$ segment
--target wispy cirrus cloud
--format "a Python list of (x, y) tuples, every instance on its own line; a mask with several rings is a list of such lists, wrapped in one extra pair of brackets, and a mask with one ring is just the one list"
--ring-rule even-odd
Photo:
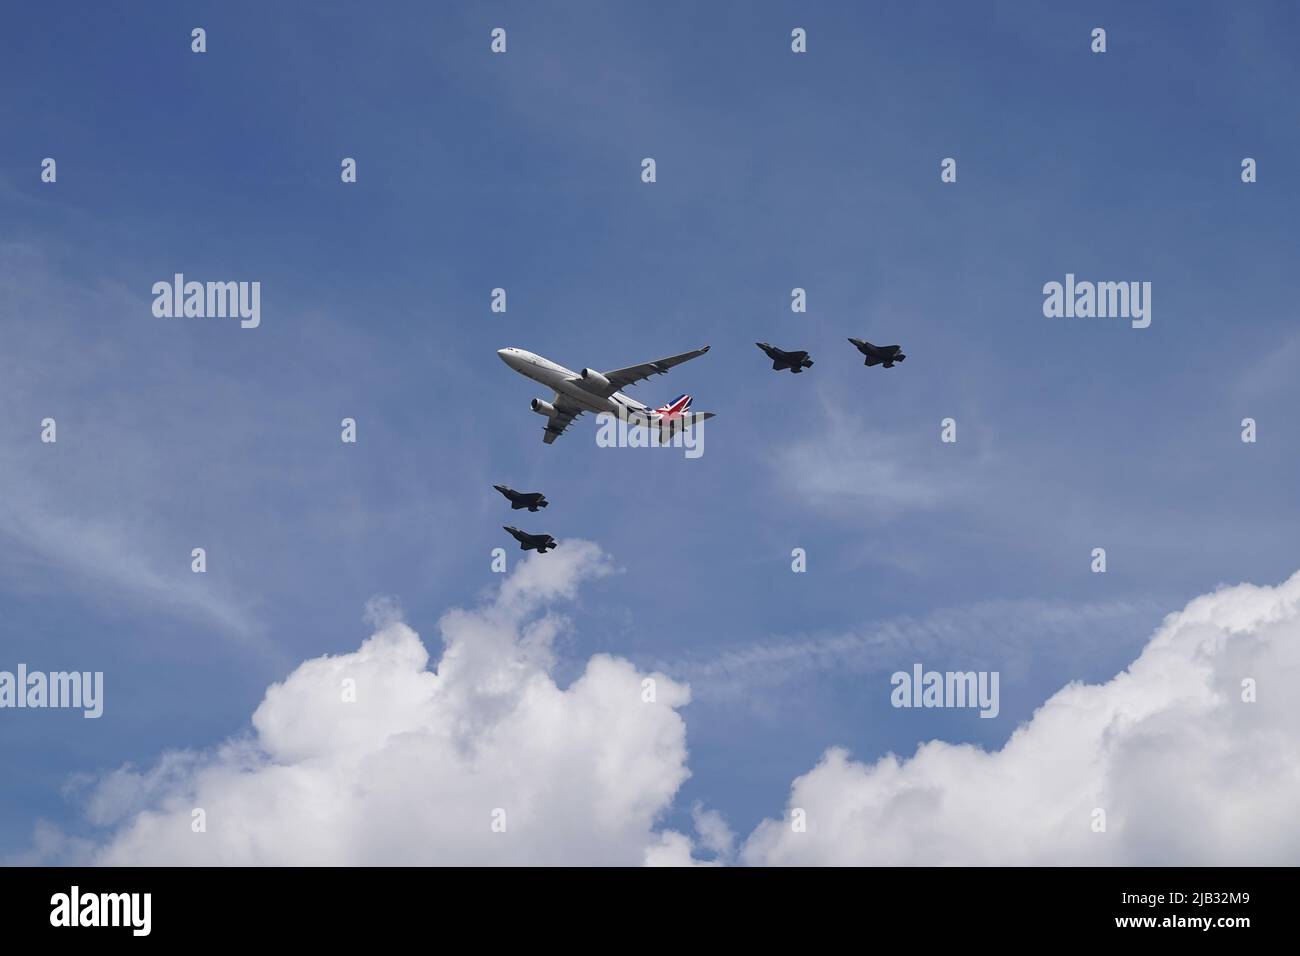
[[(254, 608), (232, 588), (190, 570), (190, 549), (170, 542), (163, 517), (171, 511), (194, 510), (192, 500), (202, 486), (203, 465), (177, 470), (169, 450), (185, 432), (185, 412), (197, 410), (204, 396), (223, 393), (212, 377), (197, 373), (188, 376), (190, 408), (148, 400), (160, 366), (180, 361), (159, 347), (142, 357), (131, 346), (133, 335), (118, 341), (102, 317), (127, 320), (140, 309), (140, 299), (118, 281), (95, 284), (63, 280), (47, 255), (37, 247), (11, 242), (0, 249), (0, 314), (10, 347), (0, 352), (0, 400), (11, 412), (0, 425), (7, 454), (0, 456), (0, 536), (11, 585), (24, 581), (32, 588), (46, 587), (52, 570), (65, 590), (68, 584), (117, 603), (126, 597), (183, 617), (202, 620), (265, 653), (270, 651)], [(42, 442), (43, 421), (52, 420), (56, 442)]]
[(1004, 598), (937, 610), (918, 616), (896, 616), (844, 632), (813, 631), (776, 636), (716, 648), (696, 656), (669, 661), (657, 660), (653, 665), (690, 683), (698, 699), (735, 698), (814, 674), (836, 672), (863, 673), (891, 672), (916, 660), (960, 662), (963, 670), (985, 666), (1014, 672), (1029, 668), (1035, 661), (1050, 660), (1060, 665), (1081, 661), (1107, 643), (1146, 625), (1165, 606), (1153, 599), (1080, 602)]

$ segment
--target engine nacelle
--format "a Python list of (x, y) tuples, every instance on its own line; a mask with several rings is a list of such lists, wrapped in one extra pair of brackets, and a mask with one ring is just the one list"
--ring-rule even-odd
[(548, 417), (553, 417), (556, 413), (555, 407), (550, 403), (540, 399), (532, 399), (530, 405), (531, 409), (538, 414)]
[(608, 379), (599, 372), (588, 368), (583, 368), (581, 372), (581, 378), (586, 386), (606, 393), (610, 391), (610, 383)]

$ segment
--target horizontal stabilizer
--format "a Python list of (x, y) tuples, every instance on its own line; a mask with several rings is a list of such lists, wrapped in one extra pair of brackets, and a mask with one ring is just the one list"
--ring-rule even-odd
[(690, 428), (708, 419), (715, 417), (715, 413), (709, 412), (692, 412), (683, 416), (665, 419), (658, 422), (659, 438), (661, 444), (665, 443), (685, 428)]

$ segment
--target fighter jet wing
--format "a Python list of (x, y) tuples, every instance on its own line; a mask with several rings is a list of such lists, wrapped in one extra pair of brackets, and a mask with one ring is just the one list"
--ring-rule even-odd
[(582, 414), (583, 409), (574, 403), (566, 396), (557, 392), (551, 404), (555, 407), (555, 414), (549, 418), (544, 430), (543, 442), (547, 444), (553, 443), (564, 431), (575, 418)]
[(864, 364), (868, 366), (875, 366), (881, 364), (884, 360), (878, 356), (868, 355), (865, 359)]
[(700, 349), (646, 363), (602, 373), (609, 381), (612, 390), (609, 394), (659, 374), (664, 374), (672, 368), (687, 361), (707, 353), (710, 347), (706, 345)]

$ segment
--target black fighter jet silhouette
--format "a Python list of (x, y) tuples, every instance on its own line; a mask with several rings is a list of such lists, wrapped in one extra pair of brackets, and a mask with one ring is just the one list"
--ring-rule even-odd
[(540, 508), (544, 508), (549, 505), (543, 493), (539, 492), (525, 493), (515, 491), (506, 486), (500, 485), (492, 485), (497, 490), (511, 502), (512, 511), (526, 508), (531, 512), (535, 512)]
[(773, 361), (773, 370), (779, 370), (789, 369), (794, 373), (799, 373), (805, 368), (810, 368), (813, 364), (806, 351), (794, 351), (786, 352), (767, 343), (760, 342), (755, 344), (766, 353)]
[(866, 357), (864, 364), (868, 366), (883, 365), (884, 368), (892, 368), (896, 362), (902, 362), (907, 357), (900, 350), (899, 345), (875, 346), (868, 342), (851, 337), (847, 339)]
[(545, 554), (548, 550), (557, 547), (557, 541), (549, 534), (531, 534), (510, 526), (502, 526), (509, 533), (520, 543), (521, 550), (535, 550), (541, 554)]

